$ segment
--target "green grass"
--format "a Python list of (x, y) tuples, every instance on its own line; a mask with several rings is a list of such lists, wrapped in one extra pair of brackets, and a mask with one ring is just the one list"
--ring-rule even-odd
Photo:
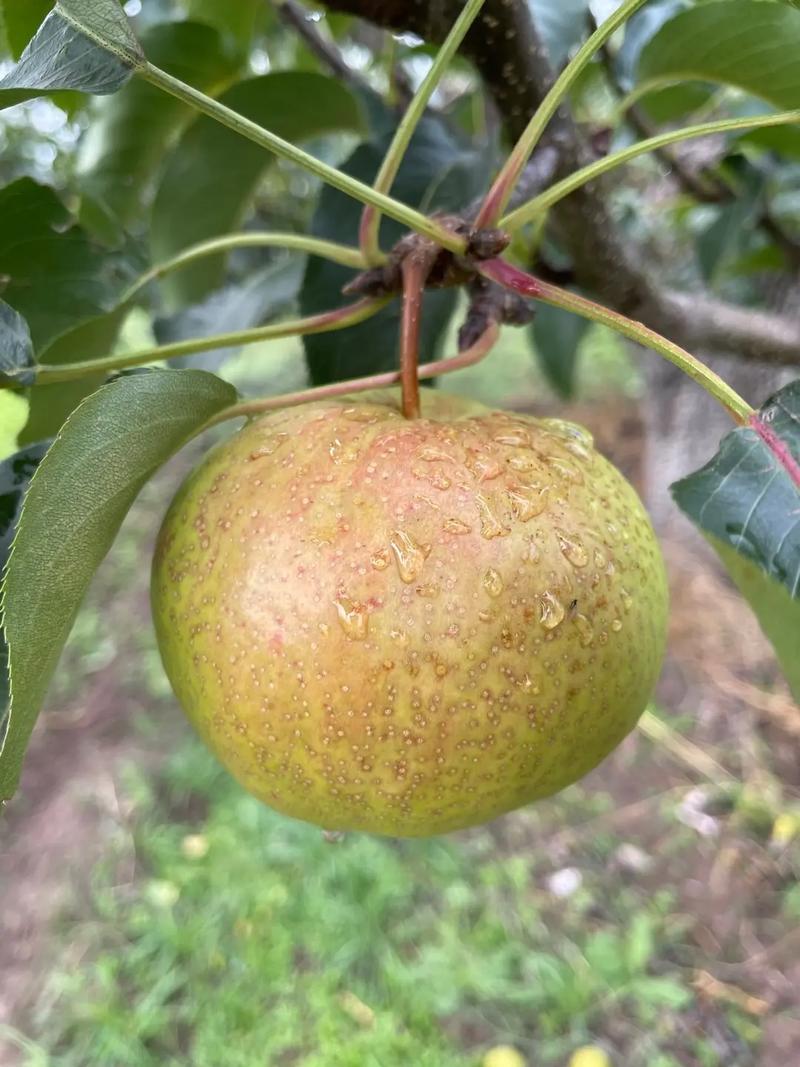
[[(634, 1029), (652, 1027), (665, 1012), (681, 1012), (692, 1000), (691, 991), (673, 976), (655, 973), (654, 963), (678, 932), (669, 916), (670, 898), (642, 899), (632, 890), (604, 894), (599, 873), (589, 875), (567, 902), (536, 886), (536, 855), (501, 855), (487, 830), (453, 839), (399, 843), (356, 834), (330, 844), (313, 828), (282, 818), (242, 793), (197, 742), (189, 741), (155, 782), (130, 769), (126, 776), (124, 804), (132, 808), (130, 839), (121, 840), (94, 874), (92, 898), (65, 922), (64, 941), (84, 946), (82, 967), (65, 966), (53, 973), (33, 1024), (39, 1040), (27, 1054), (29, 1067), (163, 1067), (188, 1063), (218, 1067), (297, 1064), (307, 1067), (469, 1067), (480, 1063), (484, 1049), (503, 1042), (517, 1045), (536, 1065), (563, 1063), (571, 1050), (592, 1039), (611, 1012), (629, 1019)], [(119, 886), (113, 874), (136, 857), (136, 877)], [(656, 1039), (648, 1042), (648, 1056), (659, 1051)], [(195, 811), (192, 825), (179, 818)]]

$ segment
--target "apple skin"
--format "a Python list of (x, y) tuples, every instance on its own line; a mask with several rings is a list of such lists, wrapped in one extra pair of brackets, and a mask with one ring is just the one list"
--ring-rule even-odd
[(589, 433), (571, 424), (490, 410), (472, 402), (425, 389), (422, 419), (404, 420), (395, 390), (309, 404), (260, 417), (212, 450), (179, 491), (161, 528), (154, 559), (151, 603), (166, 673), (190, 720), (221, 761), (246, 789), (276, 810), (331, 830), (360, 830), (395, 836), (428, 836), (470, 827), (560, 790), (589, 772), (631, 731), (646, 705), (663, 660), (668, 594), (662, 556), (645, 511), (629, 482), (593, 448)]

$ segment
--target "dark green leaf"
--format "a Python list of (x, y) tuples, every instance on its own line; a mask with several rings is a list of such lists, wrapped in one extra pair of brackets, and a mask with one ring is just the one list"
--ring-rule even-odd
[(106, 250), (96, 245), (74, 221), (53, 190), (24, 177), (0, 190), (0, 274), (7, 279), (2, 295), (28, 322), (36, 353), (40, 360), (46, 358), (45, 350), (55, 339), (85, 321), (115, 309), (122, 293), (134, 275), (134, 266), (129, 255)]
[(3, 585), (3, 624), (9, 651), (11, 706), (7, 737), (0, 759), (0, 800), (14, 794), (28, 741), (58, 659), (92, 575), (108, 550), (123, 519), (142, 486), (162, 463), (191, 437), (208, 418), (235, 401), (235, 389), (203, 371), (152, 371), (115, 380), (91, 396), (72, 414), (35, 473), (26, 496)]
[(32, 368), (34, 367), (33, 348), (29, 329), (26, 321), (18, 312), (3, 301), (0, 301), (0, 382), (12, 380), (20, 385), (30, 385), (34, 379)]
[(190, 18), (213, 26), (236, 41), (240, 47), (246, 51), (251, 42), (256, 24), (272, 14), (264, 0), (238, 0), (234, 3), (217, 0), (188, 0), (185, 6)]
[[(783, 638), (793, 647), (795, 659), (800, 648), (800, 380), (777, 392), (752, 418), (748, 425), (734, 430), (723, 438), (718, 454), (703, 468), (672, 486), (672, 493), (679, 506), (714, 544), (726, 546), (763, 573), (771, 583), (783, 588), (787, 598), (795, 604), (792, 625), (784, 627)], [(761, 583), (761, 589), (754, 589), (760, 598), (750, 602), (768, 634), (770, 606), (776, 594), (772, 594), (767, 583)]]
[(667, 123), (679, 120), (705, 106), (714, 94), (715, 87), (706, 83), (697, 81), (689, 81), (651, 91), (645, 94), (640, 101), (641, 106), (655, 123)]
[[(189, 107), (145, 82), (134, 79), (117, 94), (99, 103), (80, 149), (77, 166), (79, 185), (82, 194), (102, 203), (125, 227), (138, 218), (144, 201), (152, 191), (150, 185), (170, 140), (193, 113)], [(204, 92), (213, 92), (233, 77), (240, 61), (223, 43), (218, 32), (209, 26), (191, 22), (160, 24), (148, 30), (142, 39), (149, 61)]]
[(538, 361), (548, 381), (560, 396), (568, 399), (574, 395), (579, 344), (589, 325), (588, 321), (564, 310), (546, 305), (538, 305), (532, 328)]
[(55, 0), (0, 0), (0, 23), (4, 28), (11, 55), (15, 59), (19, 58), (27, 45), (54, 5)]
[(529, 0), (536, 22), (537, 27), (547, 46), (551, 61), (555, 67), (560, 67), (569, 56), (574, 47), (580, 43), (587, 35), (588, 25), (589, 0)]
[(626, 24), (623, 43), (615, 58), (615, 68), (620, 86), (626, 91), (630, 91), (635, 85), (635, 77), (641, 53), (644, 47), (664, 24), (688, 6), (687, 0), (655, 0), (633, 15)]
[[(0, 577), (3, 574), (9, 554), (24, 494), (35, 470), (49, 446), (49, 442), (38, 442), (8, 457), (0, 465)], [(2, 629), (0, 629), (0, 751), (4, 742), (8, 719), (7, 713), (9, 697), (7, 648)]]
[[(274, 158), (265, 150), (209, 118), (200, 117), (187, 129), (169, 159), (155, 199), (152, 220), (152, 244), (154, 261), (165, 260), (198, 241), (234, 230), (241, 222), (262, 175)], [(360, 106), (348, 89), (335, 79), (314, 73), (279, 72), (241, 82), (222, 95), (221, 102), (294, 143), (332, 132), (364, 128)], [(222, 283), (224, 256), (208, 257), (165, 279), (162, 287), (172, 308), (197, 301)]]
[[(212, 294), (201, 303), (167, 318), (155, 321), (156, 338), (160, 344), (248, 328), (263, 324), (295, 300), (301, 283), (303, 266), (302, 258), (286, 256), (263, 268), (252, 271), (246, 278)], [(212, 370), (234, 354), (236, 349), (228, 347), (181, 358), (173, 362), (173, 366), (189, 366)]]
[[(468, 149), (436, 118), (428, 115), (420, 125), (406, 154), (392, 192), (399, 200), (428, 211), (464, 208), (485, 187), (492, 157)], [(379, 372), (396, 366), (399, 322), (399, 302), (395, 301), (372, 319), (349, 329), (303, 338), (312, 380), (318, 384)], [(348, 269), (321, 259), (309, 258), (301, 295), (302, 314), (321, 312), (347, 303), (340, 290), (353, 274)], [(312, 225), (313, 232), (321, 237), (349, 244), (357, 243), (361, 205), (332, 187), (324, 187)], [(421, 361), (435, 360), (439, 342), (455, 308), (454, 293), (442, 291), (426, 293), (421, 336)], [(376, 142), (360, 145), (342, 168), (347, 173), (371, 184), (386, 151), (389, 134)], [(403, 233), (402, 227), (384, 217), (381, 228), (382, 247), (389, 248)]]
[(18, 63), (0, 82), (0, 109), (52, 91), (69, 89), (101, 95), (116, 92), (130, 77), (134, 68), (143, 62), (142, 53), (125, 16), (116, 0), (61, 0), (47, 17), (24, 51)]
[(800, 612), (800, 600), (791, 597), (786, 588), (766, 575), (758, 566), (715, 537), (707, 535), (708, 540), (720, 557), (732, 579), (753, 610), (764, 633), (772, 645), (790, 688), (796, 699), (800, 702)]
[(638, 83), (677, 80), (701, 79), (735, 86), (761, 97), (781, 109), (800, 108), (800, 64), (796, 61), (800, 50), (800, 11), (786, 4), (765, 2), (761, 0), (716, 0), (682, 12), (665, 24), (642, 50), (638, 71)]

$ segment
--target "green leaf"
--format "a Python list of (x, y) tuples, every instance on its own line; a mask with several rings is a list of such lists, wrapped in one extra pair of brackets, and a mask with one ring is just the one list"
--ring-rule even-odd
[(670, 978), (645, 977), (638, 979), (633, 988), (633, 992), (636, 998), (650, 1005), (659, 1006), (677, 1011), (689, 1004), (693, 998), (693, 992)]
[(761, 97), (780, 109), (800, 108), (800, 64), (796, 61), (800, 50), (800, 11), (786, 4), (765, 2), (761, 0), (715, 0), (680, 13), (664, 25), (642, 51), (638, 69), (639, 83), (700, 79), (734, 86)]
[(34, 366), (33, 347), (27, 321), (13, 308), (0, 299), (0, 382), (12, 380), (20, 385), (30, 385), (35, 376), (32, 370)]
[(134, 69), (145, 60), (125, 15), (116, 0), (60, 0), (23, 52), (18, 63), (0, 82), (0, 109), (52, 91), (69, 89), (101, 95), (116, 92), (130, 77)]
[(551, 0), (530, 0), (537, 27), (547, 47), (552, 64), (557, 68), (561, 67), (572, 51), (588, 34), (588, 20), (589, 0), (559, 0), (555, 3)]
[(92, 576), (110, 546), (129, 507), (148, 478), (214, 414), (236, 401), (234, 388), (206, 372), (155, 370), (123, 377), (99, 389), (72, 414), (35, 472), (26, 495), (3, 584), (3, 625), (9, 652), (11, 703), (7, 737), (0, 758), (0, 799), (8, 799), (15, 791), (29, 738), (65, 641)]
[(263, 0), (238, 0), (234, 3), (226, 2), (222, 3), (218, 0), (188, 0), (184, 5), (190, 18), (213, 26), (237, 42), (240, 47), (246, 51), (250, 45), (257, 23), (263, 21), (266, 16), (272, 17), (272, 12)]
[(688, 6), (687, 0), (653, 0), (634, 14), (625, 25), (623, 42), (615, 58), (615, 67), (618, 80), (624, 91), (629, 91), (635, 86), (635, 76), (642, 50), (660, 28), (668, 21)]
[[(463, 209), (487, 184), (491, 155), (469, 149), (435, 116), (425, 116), (412, 140), (391, 193), (403, 202), (427, 211)], [(372, 318), (355, 327), (303, 338), (312, 381), (317, 385), (396, 368), (400, 317), (399, 301), (395, 301)], [(352, 298), (342, 297), (341, 288), (353, 275), (348, 269), (318, 258), (309, 258), (301, 294), (301, 313), (312, 314), (338, 307)], [(311, 228), (315, 235), (348, 244), (357, 243), (361, 207), (353, 199), (330, 187), (323, 188)], [(456, 303), (453, 291), (428, 292), (425, 297), (420, 343), (422, 363), (433, 360)], [(340, 169), (370, 184), (374, 180), (392, 134), (388, 133), (375, 141), (360, 145)], [(381, 228), (381, 245), (387, 249), (399, 239), (404, 229), (396, 223), (383, 217)]]
[(54, 5), (55, 0), (6, 0), (0, 0), (0, 23), (4, 28), (9, 48), (14, 59), (19, 57)]
[(110, 252), (94, 243), (75, 222), (54, 191), (23, 177), (0, 190), (0, 275), (5, 276), (4, 299), (27, 319), (37, 356), (43, 359), (48, 346), (60, 336), (83, 322), (116, 309), (122, 293), (135, 275), (135, 266), (128, 254)]
[[(793, 674), (796, 696), (800, 697), (796, 663), (800, 640), (800, 380), (775, 393), (747, 424), (724, 436), (717, 454), (705, 467), (670, 487), (675, 501), (718, 549), (720, 543), (749, 563), (751, 568), (740, 567), (734, 576), (755, 594), (750, 603), (768, 637), (775, 626), (771, 615), (778, 595), (766, 582), (755, 583), (750, 568), (760, 571), (768, 581), (782, 589), (793, 610), (784, 610), (780, 649), (776, 647), (785, 670)], [(792, 649), (788, 661), (781, 649)], [(731, 562), (728, 552), (722, 562)]]
[[(188, 128), (169, 157), (156, 197), (152, 215), (152, 247), (154, 261), (166, 260), (195, 242), (236, 230), (248, 210), (261, 177), (275, 159), (263, 149), (207, 117), (200, 117)], [(364, 127), (360, 107), (350, 90), (335, 79), (315, 73), (280, 72), (240, 82), (221, 96), (221, 102), (294, 143), (337, 131), (358, 131)], [(223, 256), (208, 257), (165, 279), (162, 289), (172, 309), (198, 300), (222, 283), (225, 260)]]
[(720, 557), (732, 579), (754, 612), (765, 635), (772, 645), (790, 688), (796, 699), (800, 702), (800, 657), (797, 652), (800, 647), (800, 600), (792, 598), (786, 588), (766, 575), (762, 570), (728, 545), (713, 536), (706, 535), (708, 540)]
[[(0, 576), (4, 573), (25, 492), (34, 472), (49, 446), (49, 442), (39, 442), (15, 453), (0, 463)], [(8, 680), (8, 651), (2, 629), (0, 629), (0, 751), (4, 742), (8, 720), (9, 685)]]
[[(152, 191), (151, 182), (170, 140), (193, 113), (189, 107), (144, 81), (134, 79), (114, 96), (99, 102), (86, 135), (82, 140), (77, 165), (77, 175), (81, 195), (100, 202), (127, 227), (139, 217), (145, 199)], [(149, 61), (200, 90), (214, 94), (236, 74), (240, 61), (224, 44), (218, 32), (209, 26), (192, 22), (158, 24), (143, 35), (142, 41)]]
[(541, 304), (537, 309), (532, 328), (532, 332), (539, 364), (549, 382), (561, 397), (571, 398), (575, 391), (575, 378), (580, 342), (589, 326), (588, 321), (562, 309)]

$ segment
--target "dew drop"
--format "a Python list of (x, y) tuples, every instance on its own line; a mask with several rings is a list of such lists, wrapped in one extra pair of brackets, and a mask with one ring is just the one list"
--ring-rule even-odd
[(341, 628), (351, 640), (363, 640), (367, 637), (368, 625), (368, 616), (366, 606), (355, 602), (345, 595), (341, 595), (334, 601), (337, 611), (338, 618)]
[(539, 599), (540, 621), (546, 630), (553, 630), (563, 622), (566, 612), (563, 604), (553, 592), (549, 591), (545, 591), (540, 595)]
[(603, 570), (607, 565), (608, 561), (604, 553), (599, 548), (595, 548), (593, 553), (594, 565), (599, 570)]
[(443, 524), (443, 529), (447, 532), (457, 535), (464, 535), (471, 532), (471, 526), (457, 518), (447, 518)]
[(516, 518), (524, 523), (539, 515), (547, 509), (548, 501), (549, 487), (545, 486), (529, 485), (507, 490), (507, 494), (512, 512)]
[(500, 464), (493, 456), (484, 454), (474, 451), (470, 451), (465, 462), (467, 468), (479, 482), (483, 482), (491, 480), (499, 476), (502, 472), (502, 468)]
[(621, 591), (622, 603), (623, 608), (626, 613), (630, 612), (633, 605), (633, 599), (629, 592), (624, 587)]
[(443, 490), (450, 488), (451, 484), (451, 480), (439, 469), (432, 469), (421, 467), (413, 467), (412, 474), (416, 477), (422, 479), (428, 482), (436, 489)]
[(386, 569), (389, 563), (390, 557), (389, 550), (383, 549), (377, 552), (372, 556), (370, 561), (373, 568), (380, 571)]
[(572, 466), (561, 460), (553, 457), (549, 462), (550, 467), (561, 477), (565, 480), (574, 484), (582, 485), (584, 481), (582, 474)]
[(492, 621), (493, 617), (492, 613), (487, 611), (478, 611), (478, 617), (480, 621), (487, 622)]
[(476, 494), (475, 500), (479, 512), (481, 524), (481, 535), (486, 539), (491, 539), (508, 535), (511, 531), (500, 522), (493, 509), (492, 502), (481, 494)]
[(594, 633), (592, 625), (590, 621), (586, 615), (579, 613), (574, 616), (574, 623), (579, 635), (580, 643), (582, 647), (587, 647), (592, 644), (594, 637)]
[(527, 472), (536, 469), (539, 465), (533, 456), (519, 455), (512, 455), (507, 460), (508, 466), (512, 469), (519, 472)]
[(417, 458), (424, 462), (428, 462), (443, 461), (452, 462), (452, 457), (443, 451), (432, 447), (427, 447), (420, 450), (417, 454)]
[(497, 570), (493, 568), (488, 568), (484, 575), (483, 584), (488, 594), (495, 598), (500, 596), (503, 591), (504, 587), (503, 579)]
[(616, 633), (620, 632), (623, 627), (622, 621), (618, 619), (614, 619), (611, 623), (611, 630)]
[(560, 549), (565, 558), (576, 568), (583, 568), (589, 563), (589, 555), (584, 545), (578, 540), (573, 537), (569, 537), (560, 529), (555, 530)]
[(530, 438), (526, 431), (520, 429), (512, 431), (498, 434), (493, 437), (494, 441), (499, 444), (527, 448), (531, 446)]
[(266, 456), (274, 454), (285, 442), (289, 438), (289, 434), (284, 432), (280, 432), (264, 439), (258, 448), (249, 454), (249, 461), (255, 461)]
[(421, 572), (425, 559), (428, 554), (410, 535), (403, 531), (395, 530), (390, 541), (390, 545), (395, 557), (398, 571), (402, 581), (409, 584), (415, 580)]
[(418, 585), (415, 590), (416, 594), (422, 598), (429, 599), (434, 599), (438, 597), (440, 593), (440, 588), (438, 584), (434, 583)]
[(448, 672), (448, 669), (446, 665), (440, 662), (436, 664), (435, 671), (436, 676), (441, 678), (445, 677)]

